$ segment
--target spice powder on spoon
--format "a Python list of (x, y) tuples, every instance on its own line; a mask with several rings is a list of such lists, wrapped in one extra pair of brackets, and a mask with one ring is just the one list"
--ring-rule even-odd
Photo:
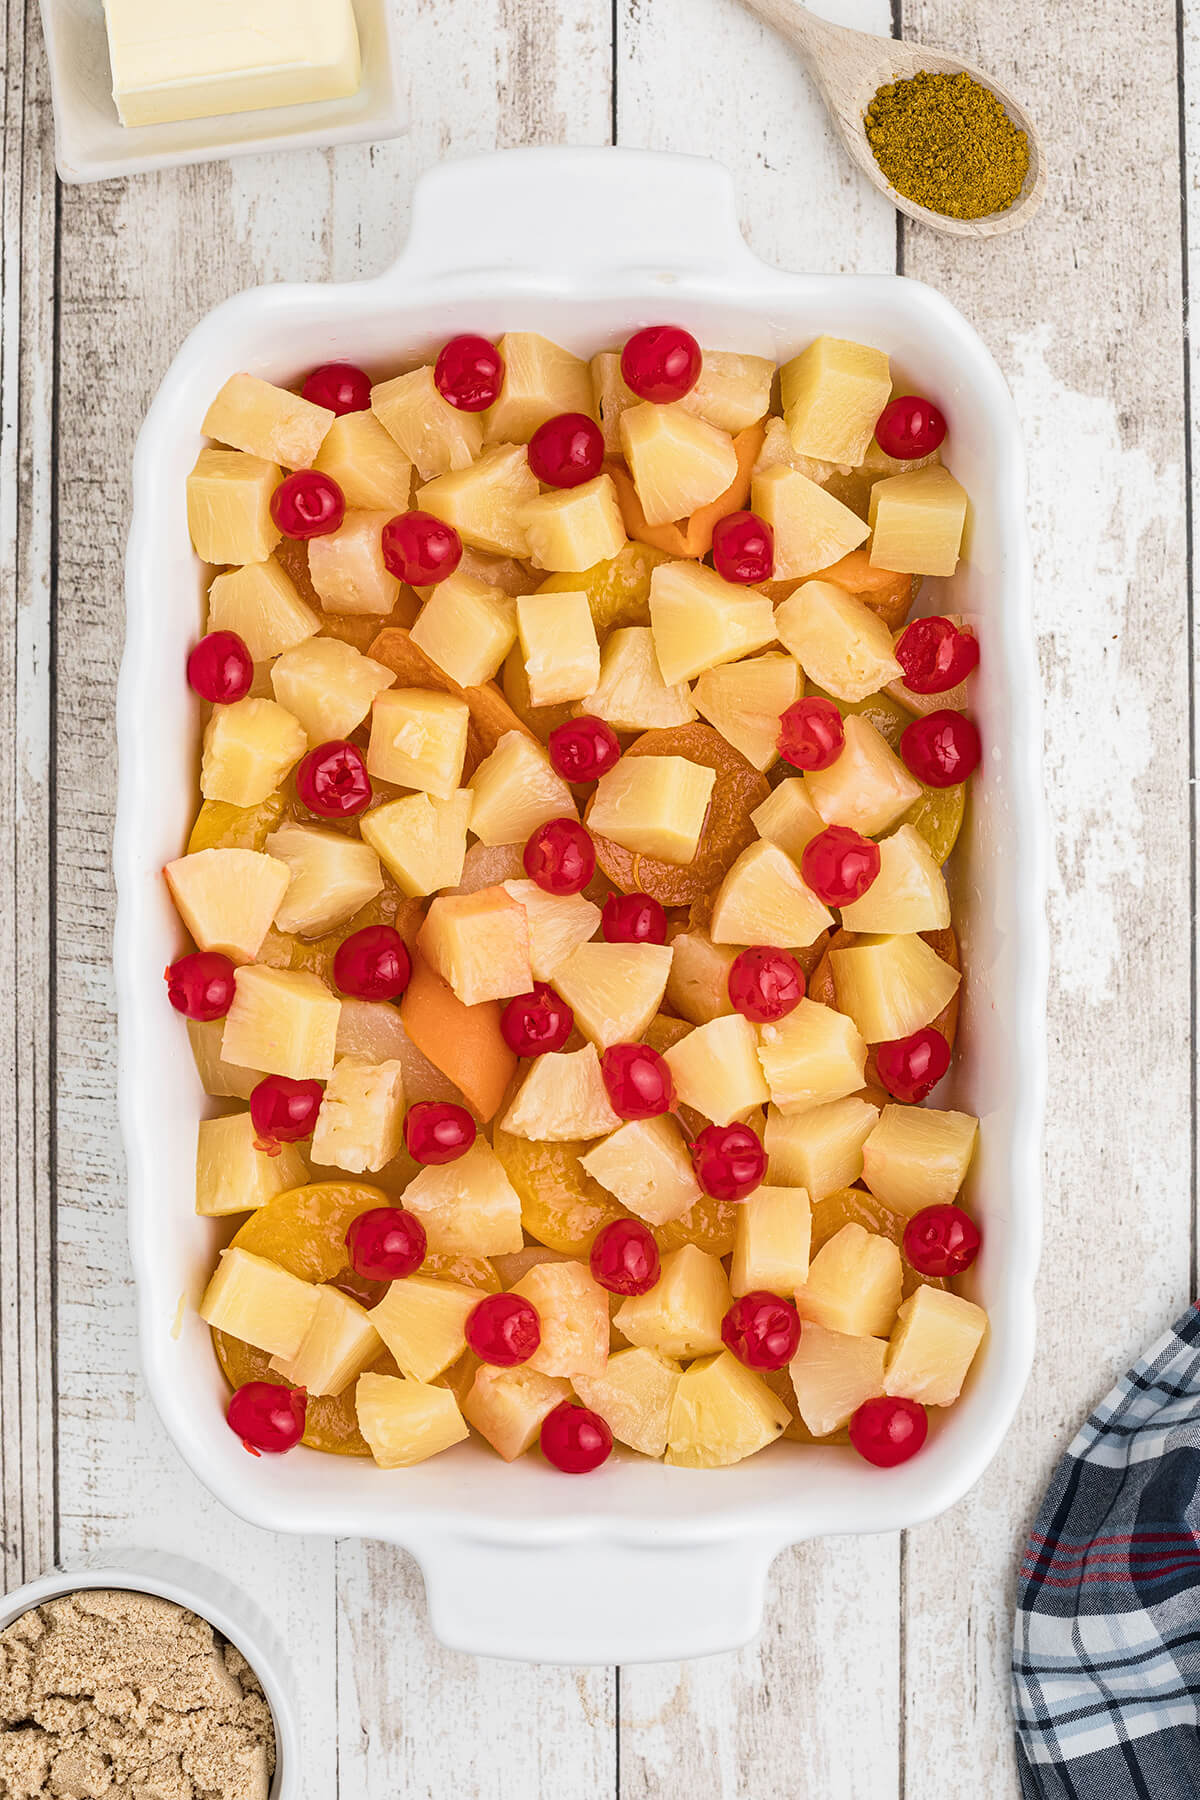
[(864, 116), (865, 132), (881, 171), (896, 190), (910, 200), (953, 219), (978, 219), (1009, 208), (1020, 194), (1029, 165), (1027, 134), (1017, 128), (994, 93), (965, 73), (951, 74), (920, 71), (915, 76), (878, 88)]

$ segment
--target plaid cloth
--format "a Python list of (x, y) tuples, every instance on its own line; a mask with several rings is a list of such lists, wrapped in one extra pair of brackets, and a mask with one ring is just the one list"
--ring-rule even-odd
[(1028, 1543), (1020, 1576), (1013, 1659), (1013, 1691), (1018, 1757), (1025, 1800), (1195, 1800), (1200, 1794), (1200, 1301), (1117, 1384), (1087, 1421), (1057, 1468)]

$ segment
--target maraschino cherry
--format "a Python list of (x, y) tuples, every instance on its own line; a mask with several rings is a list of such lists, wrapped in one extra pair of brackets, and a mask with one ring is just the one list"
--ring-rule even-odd
[(867, 1401), (856, 1410), (848, 1425), (851, 1443), (860, 1456), (877, 1467), (888, 1468), (897, 1466), (912, 1458), (922, 1447), (928, 1434), (928, 1417), (923, 1405), (905, 1398), (881, 1396)]
[(646, 1044), (617, 1044), (606, 1049), (601, 1058), (601, 1071), (613, 1110), (624, 1120), (643, 1120), (670, 1112), (675, 1102), (675, 1092), (670, 1070), (661, 1054)]
[(421, 1267), (426, 1257), (427, 1237), (424, 1225), (412, 1212), (399, 1207), (379, 1207), (358, 1215), (350, 1224), (345, 1237), (350, 1265), (356, 1274), (368, 1280), (387, 1281), (407, 1278)]
[(339, 416), (369, 410), (371, 402), (372, 379), (360, 368), (347, 362), (329, 362), (314, 369), (305, 382), (302, 391), (304, 398), (314, 404), (332, 411)]
[(801, 1335), (801, 1324), (795, 1305), (770, 1291), (755, 1290), (737, 1299), (724, 1316), (721, 1328), (722, 1343), (746, 1366), (759, 1371), (772, 1371), (784, 1367), (795, 1354)]
[(730, 969), (728, 980), (729, 999), (736, 1011), (753, 1023), (772, 1023), (790, 1014), (804, 997), (806, 990), (805, 974), (794, 957), (784, 950), (767, 946), (752, 946), (739, 953)]
[(507, 1368), (526, 1363), (539, 1347), (542, 1335), (539, 1313), (529, 1300), (515, 1293), (503, 1292), (484, 1297), (466, 1317), (465, 1336), (468, 1348), (486, 1364)]
[(236, 988), (234, 963), (226, 956), (216, 952), (195, 952), (176, 960), (165, 972), (169, 1001), (176, 1010), (192, 1020), (208, 1022), (224, 1017), (232, 1004)]
[(602, 912), (602, 929), (605, 940), (610, 943), (637, 943), (666, 944), (667, 920), (665, 910), (659, 902), (649, 895), (639, 892), (627, 894), (612, 893), (606, 900)]
[(849, 827), (830, 826), (815, 836), (805, 847), (801, 857), (801, 874), (814, 893), (826, 906), (843, 907), (862, 897), (879, 874), (881, 859), (878, 845)]
[(462, 542), (455, 528), (428, 513), (416, 510), (394, 516), (383, 526), (381, 537), (381, 552), (386, 567), (395, 578), (414, 587), (432, 586), (440, 583), (454, 573), (462, 559)]
[(621, 750), (617, 735), (606, 722), (592, 715), (585, 715), (565, 722), (550, 731), (547, 744), (551, 764), (563, 779), (571, 783), (584, 783), (596, 780), (619, 762)]
[(583, 413), (564, 413), (547, 420), (533, 434), (527, 452), (530, 469), (540, 482), (557, 489), (570, 489), (594, 479), (602, 470), (604, 451), (604, 437), (594, 421)]
[(243, 638), (231, 631), (216, 631), (205, 635), (192, 649), (187, 660), (187, 679), (194, 692), (202, 699), (215, 704), (232, 704), (248, 695), (254, 679), (254, 664)]
[(586, 1474), (601, 1466), (612, 1452), (612, 1432), (600, 1415), (571, 1401), (563, 1401), (543, 1421), (540, 1434), (540, 1447), (546, 1459), (553, 1467), (567, 1474)]
[(906, 728), (901, 737), (900, 748), (902, 759), (912, 774), (927, 787), (941, 789), (960, 784), (968, 779), (978, 766), (982, 753), (979, 732), (971, 720), (959, 711), (941, 709), (916, 720)]
[(795, 767), (810, 772), (822, 771), (832, 766), (842, 754), (845, 738), (843, 719), (833, 702), (820, 696), (810, 696), (793, 703), (781, 716), (777, 747), (780, 757)]
[(461, 334), (448, 341), (439, 354), (434, 368), (434, 383), (443, 399), (458, 411), (477, 413), (492, 405), (500, 394), (504, 377), (504, 363), (496, 345), (485, 337), (474, 334)]
[(699, 1133), (692, 1147), (693, 1168), (700, 1188), (707, 1195), (718, 1200), (735, 1201), (743, 1199), (762, 1183), (767, 1167), (767, 1154), (756, 1134), (747, 1126), (739, 1124), (724, 1126), (710, 1125)]
[(252, 1123), (262, 1147), (297, 1142), (312, 1136), (323, 1099), (322, 1083), (314, 1079), (299, 1080), (275, 1074), (264, 1076), (252, 1091), (249, 1104)]
[(931, 402), (921, 396), (911, 395), (890, 400), (876, 423), (875, 436), (881, 450), (887, 455), (900, 460), (912, 460), (931, 455), (943, 442), (947, 433), (947, 422), (940, 410)]
[(770, 526), (755, 513), (748, 511), (737, 511), (718, 521), (713, 529), (712, 552), (714, 569), (726, 581), (740, 585), (751, 585), (769, 580), (774, 571), (774, 535)]
[(297, 767), (295, 779), (298, 796), (306, 807), (318, 817), (343, 818), (359, 815), (370, 805), (372, 788), (362, 750), (347, 740), (335, 740), (317, 746), (306, 755)]
[(333, 478), (315, 469), (297, 471), (286, 477), (274, 491), (270, 504), (271, 515), (279, 530), (289, 539), (306, 540), (334, 533), (344, 522), (346, 507), (343, 491)]
[(441, 1165), (456, 1160), (470, 1150), (476, 1141), (477, 1127), (474, 1119), (463, 1107), (451, 1102), (418, 1102), (409, 1109), (404, 1122), (404, 1135), (406, 1147), (414, 1160), (424, 1165)]
[(906, 1104), (915, 1104), (925, 1099), (949, 1069), (950, 1047), (944, 1035), (933, 1026), (927, 1026), (903, 1039), (883, 1042), (876, 1046), (875, 1055), (879, 1081), (894, 1098)]
[(913, 620), (896, 642), (895, 655), (904, 672), (904, 684), (911, 692), (923, 695), (944, 693), (958, 686), (978, 665), (980, 653), (978, 640), (971, 634), (962, 631), (949, 619), (939, 615)]
[(508, 1047), (519, 1057), (528, 1058), (558, 1051), (566, 1044), (574, 1028), (574, 1012), (548, 983), (538, 981), (530, 993), (516, 997), (508, 1002), (500, 1016), (501, 1033)]
[(683, 399), (695, 386), (701, 373), (702, 353), (697, 340), (683, 328), (669, 324), (644, 328), (628, 339), (621, 353), (621, 373), (626, 384), (639, 399), (661, 403), (670, 403)]
[(304, 1436), (307, 1408), (307, 1392), (302, 1388), (292, 1388), (262, 1381), (245, 1383), (233, 1393), (227, 1408), (227, 1423), (248, 1450), (256, 1454), (283, 1454), (295, 1447)]
[(620, 1218), (603, 1227), (593, 1240), (589, 1259), (592, 1276), (606, 1291), (624, 1296), (635, 1296), (648, 1292), (660, 1280), (661, 1260), (657, 1244), (649, 1228), (640, 1219)]
[(938, 1204), (922, 1209), (910, 1218), (904, 1230), (902, 1244), (904, 1256), (915, 1271), (924, 1276), (945, 1279), (961, 1274), (975, 1262), (982, 1240), (978, 1226), (960, 1207), (950, 1204)]
[(595, 872), (596, 860), (594, 845), (587, 828), (569, 816), (549, 820), (535, 829), (524, 846), (523, 863), (528, 877), (545, 892), (558, 897), (579, 893), (586, 887)]
[(402, 937), (392, 926), (378, 925), (363, 928), (347, 937), (336, 951), (333, 964), (334, 984), (343, 995), (374, 1002), (394, 1000), (405, 991), (411, 978), (412, 966), (410, 955)]

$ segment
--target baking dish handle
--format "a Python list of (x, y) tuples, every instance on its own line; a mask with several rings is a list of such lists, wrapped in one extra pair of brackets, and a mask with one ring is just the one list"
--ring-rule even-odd
[(582, 1665), (677, 1661), (733, 1650), (753, 1639), (761, 1629), (767, 1574), (779, 1546), (754, 1538), (715, 1542), (626, 1545), (601, 1542), (520, 1548), (454, 1535), (413, 1548), (423, 1573), (432, 1629), (445, 1647), (475, 1655), (527, 1662)]

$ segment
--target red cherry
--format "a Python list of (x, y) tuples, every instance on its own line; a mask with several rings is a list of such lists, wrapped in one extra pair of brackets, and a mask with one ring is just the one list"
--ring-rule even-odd
[(462, 558), (462, 542), (455, 528), (425, 512), (411, 511), (394, 517), (383, 527), (381, 541), (382, 556), (387, 569), (396, 579), (416, 587), (436, 585), (454, 573)]
[(928, 1026), (903, 1039), (883, 1042), (876, 1046), (876, 1067), (880, 1082), (895, 1099), (907, 1104), (915, 1104), (925, 1099), (946, 1073), (950, 1062), (950, 1047), (942, 1033), (932, 1026)]
[(968, 779), (978, 766), (982, 752), (979, 733), (973, 722), (960, 712), (942, 708), (914, 721), (902, 733), (900, 747), (902, 759), (912, 774), (927, 787), (941, 789), (960, 784)]
[(165, 972), (169, 1001), (176, 1010), (191, 1019), (207, 1022), (222, 1018), (228, 1013), (235, 994), (235, 972), (233, 962), (226, 956), (216, 952), (195, 952), (176, 960)]
[(626, 384), (640, 399), (661, 403), (670, 403), (683, 399), (695, 386), (701, 373), (702, 353), (696, 339), (683, 328), (662, 324), (646, 328), (628, 338), (621, 355), (621, 371)]
[(591, 715), (566, 721), (549, 732), (548, 749), (552, 766), (563, 779), (573, 784), (596, 780), (617, 764), (621, 754), (620, 744), (616, 734), (607, 723)]
[(366, 927), (348, 936), (338, 948), (333, 961), (334, 984), (342, 994), (369, 1001), (388, 1001), (397, 998), (408, 986), (412, 968), (410, 955), (399, 933), (392, 927), (382, 925)]
[(370, 410), (372, 383), (370, 377), (360, 368), (348, 362), (329, 362), (314, 369), (305, 382), (302, 391), (304, 398), (314, 404), (332, 411), (338, 416)]
[(785, 950), (764, 946), (753, 946), (741, 952), (731, 966), (728, 981), (729, 998), (736, 1011), (754, 1023), (772, 1023), (790, 1014), (804, 997), (806, 990), (806, 978), (797, 960)]
[(605, 940), (610, 943), (637, 943), (666, 944), (667, 920), (665, 911), (661, 904), (650, 896), (639, 891), (623, 895), (614, 893), (606, 899), (602, 912), (602, 929)]
[(298, 470), (286, 477), (274, 491), (270, 504), (271, 515), (278, 529), (289, 539), (306, 540), (333, 533), (342, 525), (347, 510), (342, 488), (332, 478), (316, 470)]
[(586, 887), (595, 872), (596, 860), (594, 845), (588, 830), (574, 818), (560, 817), (548, 821), (534, 830), (524, 847), (523, 862), (527, 874), (543, 891), (556, 896), (576, 895)]
[(809, 772), (822, 771), (832, 766), (842, 754), (845, 738), (843, 719), (833, 702), (819, 696), (809, 696), (794, 703), (782, 713), (777, 746), (779, 755), (793, 766)]
[(424, 1263), (427, 1247), (426, 1231), (420, 1219), (401, 1207), (379, 1207), (358, 1215), (350, 1224), (345, 1236), (350, 1265), (356, 1274), (368, 1280), (385, 1281), (403, 1279), (416, 1272)]
[(750, 585), (770, 579), (774, 569), (774, 535), (771, 527), (755, 513), (748, 511), (736, 511), (719, 520), (713, 529), (712, 548), (714, 570), (728, 582), (743, 585)]
[(597, 1468), (606, 1461), (611, 1453), (613, 1440), (609, 1427), (598, 1414), (570, 1401), (564, 1401), (548, 1414), (541, 1427), (540, 1446), (545, 1457), (556, 1469), (568, 1474), (586, 1474)]
[(795, 1354), (801, 1335), (801, 1324), (795, 1305), (769, 1291), (755, 1290), (737, 1299), (724, 1316), (721, 1329), (722, 1341), (738, 1360), (751, 1369), (773, 1371), (784, 1367)]
[(636, 1218), (619, 1218), (600, 1230), (593, 1241), (589, 1257), (591, 1273), (598, 1284), (610, 1292), (625, 1296), (636, 1296), (647, 1292), (658, 1283), (661, 1271), (660, 1255), (656, 1241), (648, 1227)]
[(514, 1367), (527, 1361), (539, 1347), (542, 1335), (539, 1314), (530, 1300), (514, 1293), (503, 1292), (484, 1297), (467, 1316), (465, 1334), (467, 1346), (485, 1363), (500, 1367)]
[(410, 1154), (418, 1163), (440, 1165), (456, 1160), (470, 1150), (476, 1141), (477, 1129), (475, 1121), (465, 1108), (451, 1102), (420, 1102), (410, 1107), (404, 1122), (404, 1142)]
[(904, 684), (914, 693), (924, 694), (944, 693), (960, 684), (978, 665), (980, 653), (978, 640), (972, 635), (961, 631), (949, 618), (935, 616), (914, 620), (901, 635), (895, 646), (895, 654), (904, 671)]
[(472, 334), (461, 334), (448, 341), (439, 354), (434, 368), (434, 382), (443, 399), (458, 411), (477, 413), (492, 405), (500, 394), (504, 377), (504, 362), (495, 344), (483, 336)]
[(257, 1136), (265, 1144), (293, 1143), (312, 1135), (323, 1098), (323, 1085), (315, 1079), (298, 1080), (274, 1074), (265, 1076), (254, 1088), (250, 1097), (250, 1115)]
[(975, 1223), (958, 1205), (940, 1204), (922, 1209), (910, 1218), (904, 1230), (902, 1244), (904, 1256), (917, 1273), (929, 1277), (945, 1279), (961, 1274), (974, 1263), (982, 1243), (981, 1233)]
[(700, 1187), (705, 1194), (718, 1200), (735, 1201), (743, 1199), (762, 1183), (767, 1168), (767, 1156), (759, 1139), (747, 1125), (732, 1124), (727, 1126), (710, 1125), (699, 1133), (692, 1147), (693, 1168)]
[(538, 981), (530, 993), (516, 997), (508, 1002), (501, 1015), (501, 1033), (510, 1049), (518, 1056), (527, 1058), (558, 1051), (565, 1045), (574, 1028), (574, 1012), (547, 983)]
[(878, 845), (849, 827), (831, 826), (822, 831), (806, 845), (801, 857), (801, 872), (805, 881), (820, 900), (829, 906), (842, 907), (860, 898), (870, 887), (879, 873), (881, 860)]
[(601, 1058), (602, 1075), (614, 1111), (624, 1120), (643, 1120), (670, 1112), (675, 1102), (675, 1092), (669, 1068), (662, 1056), (650, 1046), (641, 1044), (617, 1044), (605, 1050)]
[(860, 1456), (873, 1465), (885, 1468), (894, 1467), (908, 1460), (922, 1448), (928, 1434), (928, 1418), (924, 1407), (912, 1400), (896, 1397), (879, 1397), (866, 1401), (850, 1419), (849, 1432), (851, 1443)]
[(592, 419), (581, 413), (564, 413), (548, 420), (536, 430), (528, 446), (529, 466), (540, 483), (559, 489), (570, 489), (593, 479), (600, 473), (603, 464), (604, 444), (603, 434)]
[(947, 434), (946, 420), (940, 410), (929, 401), (919, 396), (903, 396), (890, 401), (881, 414), (875, 428), (876, 440), (886, 455), (903, 460), (917, 459), (931, 454), (940, 447)]
[(244, 697), (249, 691), (254, 679), (254, 664), (246, 645), (241, 637), (231, 631), (218, 631), (207, 634), (192, 648), (187, 661), (187, 681), (201, 699), (217, 704), (232, 704)]
[(307, 1394), (303, 1388), (293, 1388), (261, 1381), (246, 1383), (236, 1390), (229, 1401), (226, 1415), (229, 1426), (248, 1449), (255, 1453), (282, 1454), (294, 1448), (302, 1439), (306, 1424)]
[(317, 746), (306, 755), (297, 767), (295, 779), (298, 797), (312, 813), (325, 818), (344, 818), (357, 815), (367, 809), (372, 797), (372, 789), (363, 754), (354, 744), (344, 740), (335, 740)]

